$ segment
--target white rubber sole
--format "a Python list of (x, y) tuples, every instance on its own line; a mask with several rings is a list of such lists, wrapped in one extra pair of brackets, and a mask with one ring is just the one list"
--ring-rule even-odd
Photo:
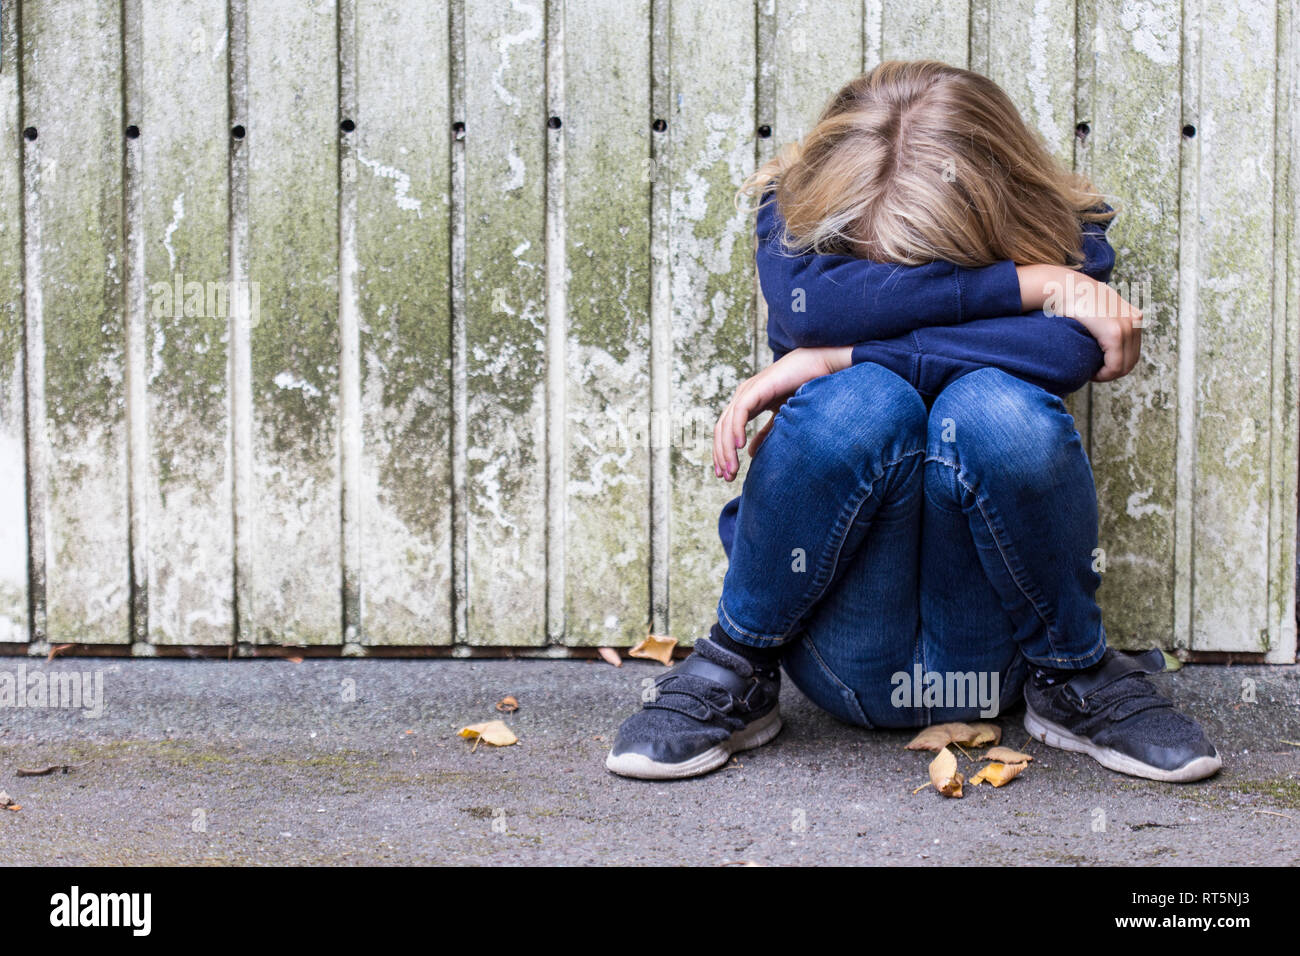
[(1026, 702), (1024, 728), (1031, 736), (1051, 747), (1068, 751), (1086, 754), (1110, 769), (1133, 776), (1164, 782), (1184, 783), (1203, 779), (1212, 775), (1220, 769), (1222, 761), (1219, 755), (1200, 757), (1171, 772), (1152, 767), (1118, 751), (1097, 745), (1035, 714)]
[(774, 707), (771, 712), (710, 749), (686, 761), (674, 764), (658, 762), (645, 755), (631, 752), (615, 756), (611, 750), (604, 764), (608, 770), (619, 775), (644, 779), (678, 779), (700, 775), (716, 769), (727, 763), (732, 754), (757, 747), (770, 742), (783, 728), (778, 708)]

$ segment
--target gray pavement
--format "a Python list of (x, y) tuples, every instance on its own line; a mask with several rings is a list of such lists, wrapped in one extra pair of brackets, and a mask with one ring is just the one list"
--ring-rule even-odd
[[(867, 864), (948, 866), (964, 864), (1300, 864), (1300, 667), (1190, 666), (1156, 678), (1206, 727), (1224, 754), (1224, 770), (1209, 782), (1179, 786), (1135, 780), (1108, 771), (1086, 758), (1028, 744), (1036, 760), (1021, 777), (1002, 789), (970, 788), (960, 801), (913, 789), (926, 782), (926, 755), (903, 750), (909, 732), (868, 732), (835, 722), (788, 685), (783, 690), (784, 731), (773, 743), (704, 778), (665, 784), (627, 780), (608, 775), (601, 763), (619, 721), (637, 707), (641, 681), (660, 672), (657, 663), (538, 660), (397, 660), (217, 661), (0, 658), (0, 674), (25, 666), (30, 674), (101, 674), (104, 712), (96, 719), (70, 708), (0, 708), (0, 785), (23, 809), (0, 813), (0, 862), (11, 864)], [(463, 725), (500, 717), (493, 704), (509, 693), (522, 705), (507, 721), (521, 739), (514, 747), (473, 749), (455, 733)], [(1020, 747), (1027, 740), (1017, 713), (1000, 717), (1006, 743)], [(71, 772), (24, 778), (15, 771), (73, 763)], [(1254, 701), (1243, 700), (1243, 680), (1254, 681)]]

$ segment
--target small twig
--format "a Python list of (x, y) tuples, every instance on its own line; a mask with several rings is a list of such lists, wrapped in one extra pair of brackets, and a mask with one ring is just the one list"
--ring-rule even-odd
[(974, 760), (966, 750), (957, 741), (952, 741), (952, 745), (956, 747), (966, 758), (970, 762), (974, 762)]
[(932, 782), (928, 782), (923, 785), (919, 787), (912, 791), (912, 795), (915, 795), (928, 787), (932, 787)]
[(1252, 809), (1252, 812), (1257, 813), (1280, 816), (1291, 821), (1292, 817), (1290, 815), (1276, 811), (1261, 809)]
[(53, 765), (40, 769), (31, 769), (17, 768), (16, 775), (22, 777), (46, 776), (60, 770), (64, 775), (81, 765), (63, 764), (61, 765)]

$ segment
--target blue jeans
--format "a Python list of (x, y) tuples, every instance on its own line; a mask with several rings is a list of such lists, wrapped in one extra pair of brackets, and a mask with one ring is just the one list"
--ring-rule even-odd
[(1095, 597), (1098, 518), (1092, 472), (1073, 420), (1058, 397), (991, 367), (967, 374), (945, 388), (928, 411), (920, 394), (896, 374), (870, 362), (807, 382), (780, 410), (744, 481), (718, 614), (720, 627), (737, 642), (760, 647), (785, 646), (782, 664), (790, 679), (816, 704), (844, 721), (867, 727), (910, 727), (991, 714), (1018, 701), (1029, 663), (1065, 668), (1084, 667), (1102, 658), (1106, 639)]

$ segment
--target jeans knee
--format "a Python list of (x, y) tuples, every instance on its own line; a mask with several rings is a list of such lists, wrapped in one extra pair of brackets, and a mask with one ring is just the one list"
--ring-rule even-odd
[(999, 370), (987, 368), (967, 374), (950, 385), (937, 397), (930, 415), (928, 429), (928, 457), (944, 462), (960, 472), (963, 480), (975, 486), (992, 482), (1011, 486), (1025, 495), (1046, 493), (1078, 475), (1078, 463), (1086, 458), (1072, 418), (1059, 397)]
[(787, 416), (809, 453), (857, 465), (867, 462), (887, 463), (922, 450), (925, 446), (927, 415), (923, 399), (911, 385), (893, 372), (872, 363), (860, 363), (847, 369), (809, 381), (784, 407), (781, 414)]

